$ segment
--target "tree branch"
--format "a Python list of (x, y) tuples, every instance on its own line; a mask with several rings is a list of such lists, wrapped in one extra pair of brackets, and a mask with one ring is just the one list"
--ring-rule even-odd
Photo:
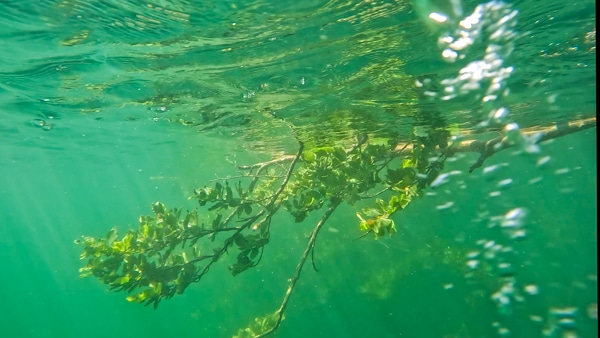
[(309, 253), (313, 250), (318, 233), (327, 220), (339, 205), (342, 199), (335, 199), (323, 215), (315, 227), (310, 237), (306, 248), (296, 268), (295, 274), (291, 280), (280, 307), (274, 314), (277, 318), (275, 324), (267, 330), (256, 336), (256, 338), (265, 336), (277, 330), (283, 318), (284, 311), (288, 303), (289, 299), (300, 276), (303, 267), (308, 257)]
[[(485, 160), (500, 151), (514, 146), (507, 136), (503, 135), (487, 140), (482, 140), (468, 139), (459, 141), (455, 144), (448, 143), (448, 147), (443, 150), (446, 155), (450, 156), (455, 153), (464, 152), (475, 152), (480, 154), (478, 160), (470, 167), (469, 172), (481, 167)], [(530, 138), (535, 138), (533, 144), (537, 144), (544, 141), (560, 137), (587, 129), (592, 128), (596, 126), (596, 116), (587, 118), (575, 120), (564, 123), (559, 123), (549, 126), (540, 126), (521, 129), (521, 135)], [(395, 151), (399, 154), (412, 151), (412, 144), (402, 143), (397, 145)]]

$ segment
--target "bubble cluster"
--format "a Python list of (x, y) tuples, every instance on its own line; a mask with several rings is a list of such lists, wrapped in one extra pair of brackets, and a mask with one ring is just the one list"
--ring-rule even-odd
[[(519, 12), (502, 2), (493, 1), (476, 6), (474, 12), (458, 22), (456, 27), (439, 36), (438, 43), (442, 51), (441, 55), (444, 60), (451, 63), (464, 59), (467, 64), (459, 70), (455, 77), (445, 79), (441, 81), (443, 92), (440, 96), (441, 100), (448, 100), (467, 95), (471, 95), (481, 102), (487, 112), (480, 126), (487, 126), (491, 124), (501, 124), (505, 122), (508, 116), (508, 108), (497, 105), (496, 101), (500, 98), (508, 95), (509, 91), (505, 83), (515, 68), (505, 65), (505, 60), (512, 52), (514, 48), (514, 41), (517, 35), (513, 29), (516, 24), (516, 17)], [(469, 61), (469, 54), (474, 54), (473, 60)]]

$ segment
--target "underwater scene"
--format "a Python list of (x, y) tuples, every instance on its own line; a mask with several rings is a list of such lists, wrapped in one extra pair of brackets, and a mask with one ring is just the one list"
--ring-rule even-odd
[(0, 2), (0, 285), (0, 337), (39, 337), (292, 337), (598, 337), (597, 298), (596, 16), (595, 1), (347, 0), (96, 0), (4, 0)]

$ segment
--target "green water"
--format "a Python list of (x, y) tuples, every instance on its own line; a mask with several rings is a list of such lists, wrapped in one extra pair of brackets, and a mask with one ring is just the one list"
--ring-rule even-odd
[[(441, 80), (451, 78), (469, 61), (483, 55), (486, 41), (474, 46), (463, 61), (444, 63), (438, 41), (445, 29), (424, 21), (410, 1), (112, 1), (0, 1), (0, 290), (0, 336), (9, 337), (230, 337), (257, 317), (273, 312), (279, 305), (318, 215), (298, 224), (283, 211), (275, 218), (270, 241), (258, 266), (232, 278), (226, 263), (216, 264), (200, 282), (154, 309), (125, 301), (126, 294), (111, 292), (93, 277), (79, 279), (81, 248), (72, 243), (82, 235), (103, 236), (113, 225), (122, 231), (137, 226), (139, 216), (151, 213), (150, 204), (159, 200), (170, 206), (197, 207), (188, 197), (211, 179), (238, 174), (234, 166), (268, 160), (277, 155), (296, 153), (297, 137), (311, 146), (352, 143), (357, 134), (366, 133), (372, 138), (409, 138), (414, 126), (454, 126), (461, 134), (489, 132), (476, 126), (489, 115), (474, 93), (446, 101), (423, 91), (441, 92)], [(318, 273), (307, 264), (288, 305), (276, 337), (495, 337), (505, 328), (512, 337), (597, 337), (596, 128), (592, 128), (542, 144), (539, 154), (517, 154), (509, 149), (488, 158), (483, 167), (500, 164), (498, 171), (466, 173), (478, 154), (459, 154), (446, 163), (444, 172), (462, 171), (396, 216), (398, 233), (392, 238), (352, 240), (361, 235), (355, 214), (359, 206), (341, 205), (320, 234), (315, 251)], [(504, 61), (515, 69), (504, 85), (510, 92), (496, 103), (510, 108), (510, 120), (524, 128), (595, 116), (596, 104), (595, 2), (511, 1), (516, 16), (514, 50)], [(515, 290), (508, 308), (501, 308), (491, 299), (504, 283), (497, 273), (467, 267), (470, 252), (486, 253), (485, 244), (493, 242), (509, 249), (487, 263), (508, 262), (514, 267)], [(524, 240), (512, 240), (490, 223), (518, 207), (527, 209)], [(576, 308), (572, 330), (556, 326), (556, 309)], [(414, 2), (429, 11), (448, 8), (444, 1)], [(479, 3), (464, 0), (462, 18), (470, 14)], [(431, 89), (416, 86), (427, 79), (432, 81)], [(541, 158), (551, 159), (546, 165), (536, 165)], [(498, 187), (507, 178), (513, 183)]]

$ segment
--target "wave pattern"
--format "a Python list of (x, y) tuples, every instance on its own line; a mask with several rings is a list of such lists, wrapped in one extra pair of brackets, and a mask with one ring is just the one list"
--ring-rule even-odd
[[(318, 145), (351, 138), (361, 132), (404, 138), (409, 137), (413, 123), (435, 123), (430, 116), (470, 128), (476, 125), (474, 107), (452, 103), (442, 106), (429, 102), (414, 82), (424, 78), (443, 78), (457, 67), (441, 62), (436, 36), (416, 16), (409, 1), (399, 0), (351, 2), (334, 0), (290, 1), (193, 1), (189, 0), (119, 1), (48, 0), (33, 2), (12, 0), (1, 3), (0, 96), (1, 114), (11, 116), (12, 121), (29, 120), (44, 112), (75, 120), (89, 116), (98, 119), (116, 115), (125, 120), (160, 119), (195, 127), (201, 131), (236, 135), (259, 147), (282, 141), (282, 119), (296, 127), (299, 136)], [(593, 14), (568, 13), (558, 0), (542, 8), (531, 1), (521, 1), (514, 6), (519, 9), (518, 42), (512, 61), (516, 70), (512, 79), (511, 110), (521, 117), (523, 126), (581, 115), (586, 111), (572, 111), (573, 102), (581, 102), (593, 112), (595, 105), (595, 25)]]

